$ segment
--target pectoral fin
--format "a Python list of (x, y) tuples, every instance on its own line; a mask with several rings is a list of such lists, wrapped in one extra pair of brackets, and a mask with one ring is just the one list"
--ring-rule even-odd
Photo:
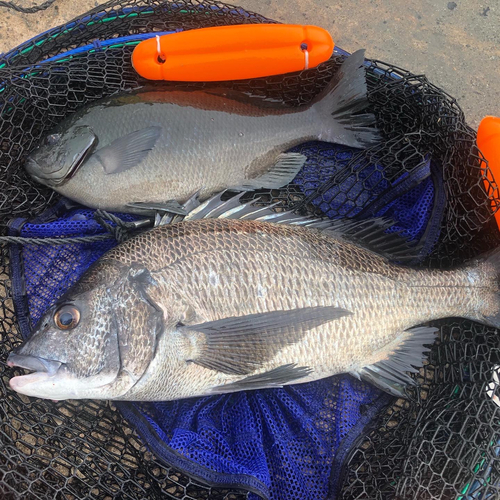
[(276, 189), (284, 186), (293, 180), (306, 162), (307, 157), (299, 153), (281, 153), (276, 160), (276, 161), (266, 173), (254, 179), (249, 179), (240, 185), (229, 188), (238, 191), (251, 191), (259, 189)]
[(199, 337), (195, 342), (199, 345), (198, 354), (191, 361), (206, 368), (229, 374), (247, 375), (253, 372), (275, 356), (285, 347), (301, 340), (308, 330), (350, 314), (346, 309), (330, 306), (324, 307), (309, 307), (285, 311), (275, 311), (236, 317), (232, 317), (197, 325), (180, 327), (185, 335)]
[(144, 160), (150, 151), (152, 150), (161, 134), (161, 127), (157, 126), (151, 126), (133, 132), (126, 135), (115, 140), (111, 144), (100, 149), (95, 153), (102, 164), (106, 174), (115, 174), (123, 172), (137, 165)]

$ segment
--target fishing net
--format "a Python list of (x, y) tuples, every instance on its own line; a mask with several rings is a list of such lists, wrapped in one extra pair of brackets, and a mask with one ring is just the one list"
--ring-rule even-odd
[(401, 402), (382, 413), (361, 438), (345, 465), (343, 483), (339, 498), (346, 499), (360, 498), (381, 499), (391, 498), (414, 499), (497, 499), (500, 493), (499, 470), (500, 437), (499, 432), (500, 402), (498, 398), (500, 339), (496, 330), (469, 321), (450, 320), (436, 324), (440, 329), (440, 341), (431, 352), (429, 363), (424, 369), (424, 378), (429, 382), (413, 401)]
[[(304, 425), (323, 426), (322, 443), (329, 449), (313, 456), (291, 446), (271, 459), (266, 456), (273, 483), (273, 498), (308, 498), (306, 494), (335, 498), (493, 498), (498, 495), (499, 409), (492, 398), (496, 395), (495, 371), (500, 347), (494, 330), (457, 319), (440, 323), (441, 335), (419, 377), (422, 388), (387, 409), (387, 398), (373, 389), (362, 398), (367, 386), (347, 387), (349, 377), (336, 378), (328, 394), (336, 394), (334, 402), (325, 397), (321, 408), (310, 402), (302, 417)], [(378, 61), (367, 62), (370, 104), (385, 138), (381, 145), (364, 152), (315, 142), (296, 147), (308, 157), (307, 164), (288, 188), (247, 195), (264, 204), (281, 200), (285, 208), (331, 217), (355, 217), (390, 216), (408, 239), (421, 244), (420, 255), (413, 264), (449, 267), (496, 246), (500, 243), (491, 205), (498, 203), (498, 189), (456, 101), (426, 79)], [(271, 22), (262, 16), (216, 2), (111, 2), (44, 34), (6, 54), (0, 62), (0, 230), (31, 237), (84, 235), (103, 233), (90, 212), (67, 206), (50, 190), (33, 183), (23, 169), (24, 160), (40, 138), (62, 119), (87, 103), (116, 92), (148, 86), (162, 89), (176, 84), (143, 81), (131, 68), (130, 55), (140, 39), (151, 32), (169, 32), (216, 25)], [(264, 490), (249, 485), (238, 490), (209, 486), (195, 472), (175, 469), (175, 454), (165, 461), (162, 449), (152, 447), (146, 438), (151, 429), (173, 443), (173, 427), (158, 426), (160, 412), (172, 412), (175, 404), (150, 411), (137, 405), (120, 408), (127, 419), (108, 402), (51, 402), (25, 398), (8, 389), (8, 380), (15, 372), (1, 364), (0, 483), (1, 498), (246, 498)], [(20, 249), (0, 247), (0, 349), (3, 362), (50, 301), (56, 299), (80, 272), (114, 243), (110, 241), (92, 245)], [(279, 99), (293, 107), (307, 102), (326, 85), (346, 55), (338, 50), (331, 59), (318, 68), (291, 75), (224, 83), (230, 87)], [(274, 420), (286, 424), (292, 416), (282, 408), (300, 408), (288, 390), (233, 403), (235, 408), (271, 408)], [(201, 464), (203, 456), (185, 432), (176, 443)], [(179, 403), (175, 409), (187, 429), (190, 412)], [(203, 428), (214, 442), (215, 425)], [(212, 423), (221, 412), (213, 411), (206, 419)], [(302, 388), (301, 404), (308, 399), (307, 388)], [(285, 462), (299, 463), (301, 467), (286, 469)], [(279, 444), (281, 435), (273, 429), (274, 442)], [(310, 462), (328, 464), (321, 471)], [(274, 416), (279, 407), (284, 416)], [(145, 441), (155, 453), (146, 450)]]

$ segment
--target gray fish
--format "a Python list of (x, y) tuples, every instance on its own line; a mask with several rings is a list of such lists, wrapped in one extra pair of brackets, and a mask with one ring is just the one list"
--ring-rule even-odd
[[(500, 327), (499, 279), (500, 252), (451, 271), (415, 269), (392, 263), (391, 257), (412, 253), (396, 235), (386, 235), (387, 221), (337, 224), (298, 219), (292, 215), (267, 213), (260, 208), (206, 202), (187, 220), (147, 231), (110, 250), (44, 315), (30, 339), (8, 358), (8, 364), (28, 369), (34, 372), (10, 379), (11, 388), (26, 395), (57, 400), (78, 398), (156, 401), (279, 386), (316, 380), (344, 372), (372, 383), (394, 395), (403, 396), (407, 385), (415, 382), (406, 372), (419, 372), (428, 345), (434, 342), (436, 329), (417, 325), (443, 317), (460, 316)], [(219, 217), (214, 219), (201, 218), (206, 212)]]
[(358, 51), (347, 59), (324, 91), (309, 105), (292, 108), (234, 91), (145, 91), (115, 96), (93, 103), (67, 118), (52, 131), (27, 159), (26, 169), (33, 178), (71, 199), (89, 207), (120, 211), (140, 211), (134, 203), (183, 203), (199, 189), (202, 200), (225, 189), (244, 190), (281, 187), (292, 181), (307, 159), (302, 154), (287, 152), (292, 147), (309, 140), (323, 140), (360, 148), (372, 145), (379, 140), (373, 115), (362, 111), (367, 107), (364, 51)]

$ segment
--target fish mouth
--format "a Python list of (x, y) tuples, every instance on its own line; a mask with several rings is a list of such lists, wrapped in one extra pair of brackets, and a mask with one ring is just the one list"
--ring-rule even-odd
[(7, 365), (10, 367), (18, 367), (33, 371), (33, 373), (13, 377), (9, 382), (10, 387), (17, 392), (22, 392), (22, 388), (27, 385), (36, 382), (41, 382), (53, 377), (64, 363), (56, 360), (50, 360), (35, 356), (10, 353), (7, 360)]
[[(74, 176), (87, 159), (95, 150), (99, 141), (97, 137), (89, 127), (82, 126), (74, 128), (68, 141), (77, 143), (72, 153), (57, 152), (53, 153), (52, 148), (43, 145), (40, 149), (34, 151), (27, 159), (25, 165), (26, 170), (35, 181), (50, 187), (54, 187), (61, 186)], [(60, 164), (60, 168), (55, 168)]]
[(64, 176), (60, 177), (56, 177), (51, 174), (46, 174), (48, 176), (40, 175), (40, 168), (38, 164), (33, 159), (28, 158), (26, 165), (26, 169), (32, 178), (34, 180), (40, 184), (45, 185), (49, 187), (55, 187), (63, 183), (65, 178)]
[(47, 373), (50, 376), (54, 375), (63, 364), (62, 362), (55, 360), (50, 360), (35, 356), (10, 353), (7, 360), (7, 365), (10, 367), (18, 367), (37, 372)]
[(48, 186), (49, 187), (54, 187), (61, 186), (74, 176), (93, 150), (94, 148), (90, 147), (86, 150), (74, 155), (73, 160), (69, 168), (65, 169), (54, 170), (46, 173), (36, 160), (32, 158), (27, 159), (25, 167), (30, 176), (37, 182)]

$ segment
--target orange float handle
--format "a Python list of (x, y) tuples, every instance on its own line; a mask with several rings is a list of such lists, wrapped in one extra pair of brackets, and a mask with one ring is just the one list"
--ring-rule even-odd
[[(500, 188), (500, 117), (486, 116), (481, 122), (478, 129), (477, 138), (477, 143), (478, 147), (488, 162), (489, 168), (493, 176), (493, 178)], [(500, 229), (500, 208), (495, 214), (497, 224)], [(486, 188), (488, 189), (490, 185), (488, 178), (485, 180)], [(495, 211), (497, 209), (497, 205), (493, 200), (492, 207)], [(500, 198), (500, 192), (493, 193), (496, 198)]]
[(135, 69), (142, 77), (153, 80), (190, 81), (215, 81), (236, 80), (274, 75), (298, 71), (314, 67), (330, 58), (334, 48), (334, 43), (330, 34), (325, 30), (316, 26), (302, 25), (267, 24), (247, 24), (242, 25), (214, 27), (191, 30), (157, 37), (146, 40), (137, 45), (132, 54), (132, 63)]

